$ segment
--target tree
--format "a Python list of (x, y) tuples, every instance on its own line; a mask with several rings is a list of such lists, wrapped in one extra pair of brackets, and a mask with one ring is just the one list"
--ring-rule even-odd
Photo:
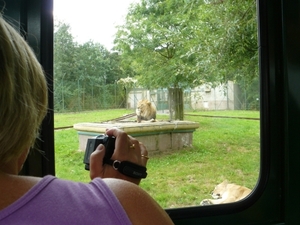
[[(194, 27), (200, 26), (194, 30), (194, 34), (200, 42), (195, 39), (190, 43), (191, 49), (186, 55), (193, 57), (197, 69), (196, 72), (205, 72), (208, 82), (224, 84), (231, 80), (238, 84), (244, 90), (243, 92), (245, 103), (244, 102), (245, 109), (248, 101), (257, 103), (257, 99), (259, 88), (257, 84), (258, 78), (258, 50), (257, 29), (256, 0), (239, 1), (235, 0), (216, 0), (207, 2), (199, 7), (197, 11), (200, 16), (200, 21), (194, 21)], [(253, 96), (252, 99), (248, 97)]]
[[(130, 64), (134, 70), (141, 85), (150, 89), (157, 88), (168, 88), (179, 93), (171, 96), (182, 96), (182, 88), (190, 86), (195, 78), (184, 72), (182, 67), (185, 63), (185, 59), (181, 57), (186, 51), (184, 44), (187, 37), (184, 33), (184, 29), (188, 24), (189, 13), (185, 8), (185, 1), (179, 1), (169, 0), (163, 1), (149, 0), (151, 1), (142, 0), (140, 4), (132, 5), (132, 6), (126, 18), (126, 24), (119, 28), (115, 42), (117, 44), (116, 49), (121, 51), (122, 57), (128, 62), (130, 58)], [(176, 99), (171, 100), (175, 105), (171, 110), (175, 110), (175, 119), (183, 119), (183, 102)]]
[(238, 82), (245, 81), (245, 78), (250, 84), (258, 75), (258, 52), (257, 31), (256, 8), (256, 0), (241, 1), (235, 0), (218, 0), (210, 1), (206, 0), (206, 4), (203, 4), (195, 11), (199, 16), (198, 20), (194, 20), (193, 25), (194, 29), (190, 31), (196, 38), (192, 38), (189, 44), (191, 47), (185, 56), (193, 58), (192, 62), (196, 65), (196, 72), (203, 72), (207, 75), (207, 79), (213, 82), (218, 82), (223, 83), (232, 80)]
[[(255, 1), (219, 0), (212, 1), (186, 0), (142, 0), (140, 4), (132, 5), (126, 19), (126, 25), (119, 27), (115, 42), (117, 50), (121, 52), (122, 56), (135, 72), (140, 84), (148, 88), (173, 88), (180, 91), (184, 88), (197, 86), (209, 82), (215, 85), (232, 80), (237, 81), (241, 80), (245, 81), (245, 75), (250, 82), (257, 74), (257, 38)], [(175, 111), (175, 119), (182, 118)], [(184, 105), (177, 100), (173, 100), (178, 104)], [(175, 109), (182, 108), (175, 105)]]
[(76, 49), (76, 43), (74, 43), (74, 39), (71, 33), (70, 29), (70, 25), (63, 23), (59, 21), (55, 26), (54, 37), (54, 98), (55, 108), (64, 111), (68, 100), (68, 96), (72, 95), (72, 85), (73, 81), (72, 76), (75, 74), (73, 69), (75, 62), (73, 55), (75, 54)]
[[(116, 52), (110, 53), (104, 46), (99, 43), (95, 43), (91, 41), (81, 44), (76, 43), (71, 33), (71, 27), (67, 24), (59, 22), (55, 25), (54, 42), (54, 77), (55, 79), (54, 84), (55, 92), (54, 91), (55, 110), (63, 111), (66, 109), (71, 110), (94, 109), (101, 106), (105, 107), (108, 105), (119, 105), (115, 96), (117, 94), (116, 85), (117, 80), (126, 76), (120, 66), (120, 57)], [(122, 102), (122, 97), (119, 98)]]

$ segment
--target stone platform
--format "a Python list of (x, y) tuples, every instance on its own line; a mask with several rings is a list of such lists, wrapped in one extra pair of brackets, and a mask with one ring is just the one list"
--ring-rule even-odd
[(79, 150), (85, 151), (87, 139), (105, 133), (106, 128), (116, 127), (124, 131), (128, 134), (132, 136), (137, 139), (145, 145), (150, 155), (155, 153), (180, 149), (192, 146), (193, 140), (193, 132), (199, 127), (199, 123), (188, 121), (163, 121), (151, 122), (143, 121), (140, 123), (129, 121), (118, 122), (98, 123), (82, 123), (74, 124), (73, 127), (77, 130), (79, 139)]

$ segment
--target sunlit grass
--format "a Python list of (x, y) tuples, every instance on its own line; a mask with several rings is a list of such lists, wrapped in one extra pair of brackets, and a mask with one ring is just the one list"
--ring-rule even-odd
[(108, 110), (92, 111), (69, 113), (55, 113), (54, 118), (54, 128), (66, 126), (71, 126), (76, 123), (89, 122), (99, 122), (104, 121), (123, 116), (124, 115), (129, 114), (135, 112), (131, 109), (116, 109), (112, 110)]
[[(215, 185), (226, 179), (231, 182), (253, 188), (257, 181), (259, 173), (259, 152), (260, 147), (259, 120), (252, 120), (225, 118), (220, 118), (189, 116), (185, 116), (185, 120), (195, 121), (199, 122), (200, 126), (194, 133), (193, 142), (193, 147), (152, 156), (147, 165), (148, 171), (148, 177), (142, 181), (140, 186), (147, 191), (164, 208), (198, 205), (202, 199), (211, 197), (209, 195)], [(84, 170), (83, 157), (83, 153), (78, 151), (79, 146), (77, 132), (73, 129), (55, 131), (56, 175), (61, 178), (78, 181), (89, 182), (89, 172)], [(86, 118), (78, 113), (74, 114), (80, 117), (73, 119), (71, 124), (81, 122), (93, 122), (98, 115), (103, 111), (87, 113), (90, 117)], [(250, 111), (244, 112), (242, 116), (235, 111), (221, 111), (227, 116), (231, 115), (245, 117), (258, 118), (259, 113)], [(113, 115), (116, 117), (121, 116), (124, 112), (120, 110), (117, 114), (111, 110), (107, 110), (102, 120), (113, 118), (106, 118)], [(64, 120), (65, 114), (59, 115), (55, 117)], [(215, 112), (206, 111), (205, 114), (209, 114), (216, 115)]]
[(210, 111), (200, 111), (194, 110), (196, 111), (186, 111), (187, 114), (202, 115), (216, 116), (233, 117), (238, 117), (255, 118), (259, 118), (260, 116), (259, 111), (238, 110), (228, 110)]

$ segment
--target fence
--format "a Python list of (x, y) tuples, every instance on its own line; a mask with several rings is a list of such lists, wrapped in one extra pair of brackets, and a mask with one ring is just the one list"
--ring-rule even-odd
[(121, 89), (117, 84), (107, 84), (105, 85), (89, 85), (84, 87), (80, 87), (71, 92), (55, 90), (54, 95), (54, 103), (55, 103), (54, 107), (56, 112), (79, 111), (95, 110), (99, 109), (120, 108), (126, 108), (126, 94), (125, 90)]
[[(208, 85), (204, 85), (191, 89), (184, 89), (183, 95), (184, 109), (189, 110), (239, 110), (241, 109), (246, 110), (250, 109), (255, 110), (259, 109), (259, 103), (257, 98), (255, 102), (247, 102), (246, 93), (242, 91), (238, 86), (231, 81), (229, 81), (226, 85), (222, 85), (215, 87)], [(139, 88), (134, 88), (129, 94), (127, 100), (127, 108), (135, 108), (138, 101), (142, 99), (148, 99), (156, 105), (158, 111), (164, 112), (168, 112), (169, 108), (168, 91), (167, 89), (159, 89), (150, 91), (145, 89)]]
[[(82, 111), (115, 108), (122, 108), (135, 109), (138, 101), (142, 99), (147, 99), (154, 103), (159, 111), (168, 113), (169, 109), (168, 89), (147, 90), (142, 88), (134, 88), (128, 91), (122, 88), (116, 84), (98, 85), (80, 86), (72, 92), (68, 92), (66, 87), (62, 88), (56, 88), (54, 94), (55, 112)], [(183, 91), (184, 107), (185, 110), (231, 110), (248, 109), (255, 110), (259, 109), (259, 101), (258, 97), (252, 97), (252, 100), (249, 99), (247, 91), (243, 89), (243, 92), (237, 85), (230, 81), (226, 85), (214, 87), (208, 85), (204, 85), (191, 89), (186, 89)], [(259, 96), (258, 90), (256, 96)]]

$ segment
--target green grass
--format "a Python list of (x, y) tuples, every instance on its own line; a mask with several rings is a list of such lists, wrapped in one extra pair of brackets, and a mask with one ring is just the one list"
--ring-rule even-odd
[(259, 118), (259, 111), (238, 110), (233, 110), (235, 111), (229, 110), (222, 110), (218, 111), (186, 111), (187, 114), (198, 115), (207, 115), (212, 116), (237, 117), (255, 118)]
[(90, 111), (77, 113), (55, 113), (54, 118), (54, 127), (57, 128), (57, 127), (72, 126), (73, 124), (85, 122), (99, 122), (119, 117), (128, 114), (135, 112), (133, 110), (121, 109), (115, 109), (113, 110), (112, 110)]
[(88, 172), (84, 170), (83, 157), (83, 152), (78, 151), (79, 142), (78, 141), (77, 131), (73, 129), (69, 129), (67, 130), (63, 130), (55, 131), (55, 156), (56, 176), (61, 178), (78, 181), (82, 181), (87, 182), (89, 179)]
[[(185, 116), (185, 120), (195, 121), (199, 122), (200, 126), (194, 133), (193, 142), (193, 147), (152, 156), (147, 165), (148, 171), (148, 177), (141, 182), (140, 186), (148, 192), (163, 208), (171, 208), (185, 206), (198, 205), (202, 199), (210, 197), (209, 193), (211, 192), (215, 185), (226, 179), (231, 182), (253, 188), (257, 181), (259, 173), (259, 151), (260, 147), (259, 130), (259, 120), (251, 120), (227, 118), (218, 118), (195, 116)], [(76, 131), (73, 129), (55, 131), (56, 175), (61, 178), (78, 181), (89, 182), (89, 177), (88, 172), (84, 170), (84, 166), (82, 162), (83, 157), (83, 153), (78, 151), (78, 139)], [(126, 110), (108, 110), (104, 111), (82, 113), (89, 116), (85, 117), (79, 113), (71, 114), (74, 120), (70, 119), (69, 125), (79, 122), (92, 122), (102, 114), (101, 120), (111, 119), (126, 114)], [(220, 112), (210, 111), (204, 112), (194, 112), (192, 114), (259, 118), (259, 113), (255, 111), (222, 111)], [(61, 121), (66, 121), (65, 116), (70, 118), (70, 114), (56, 114), (55, 117)], [(157, 118), (167, 118), (162, 115)], [(78, 119), (75, 115), (79, 115)]]

